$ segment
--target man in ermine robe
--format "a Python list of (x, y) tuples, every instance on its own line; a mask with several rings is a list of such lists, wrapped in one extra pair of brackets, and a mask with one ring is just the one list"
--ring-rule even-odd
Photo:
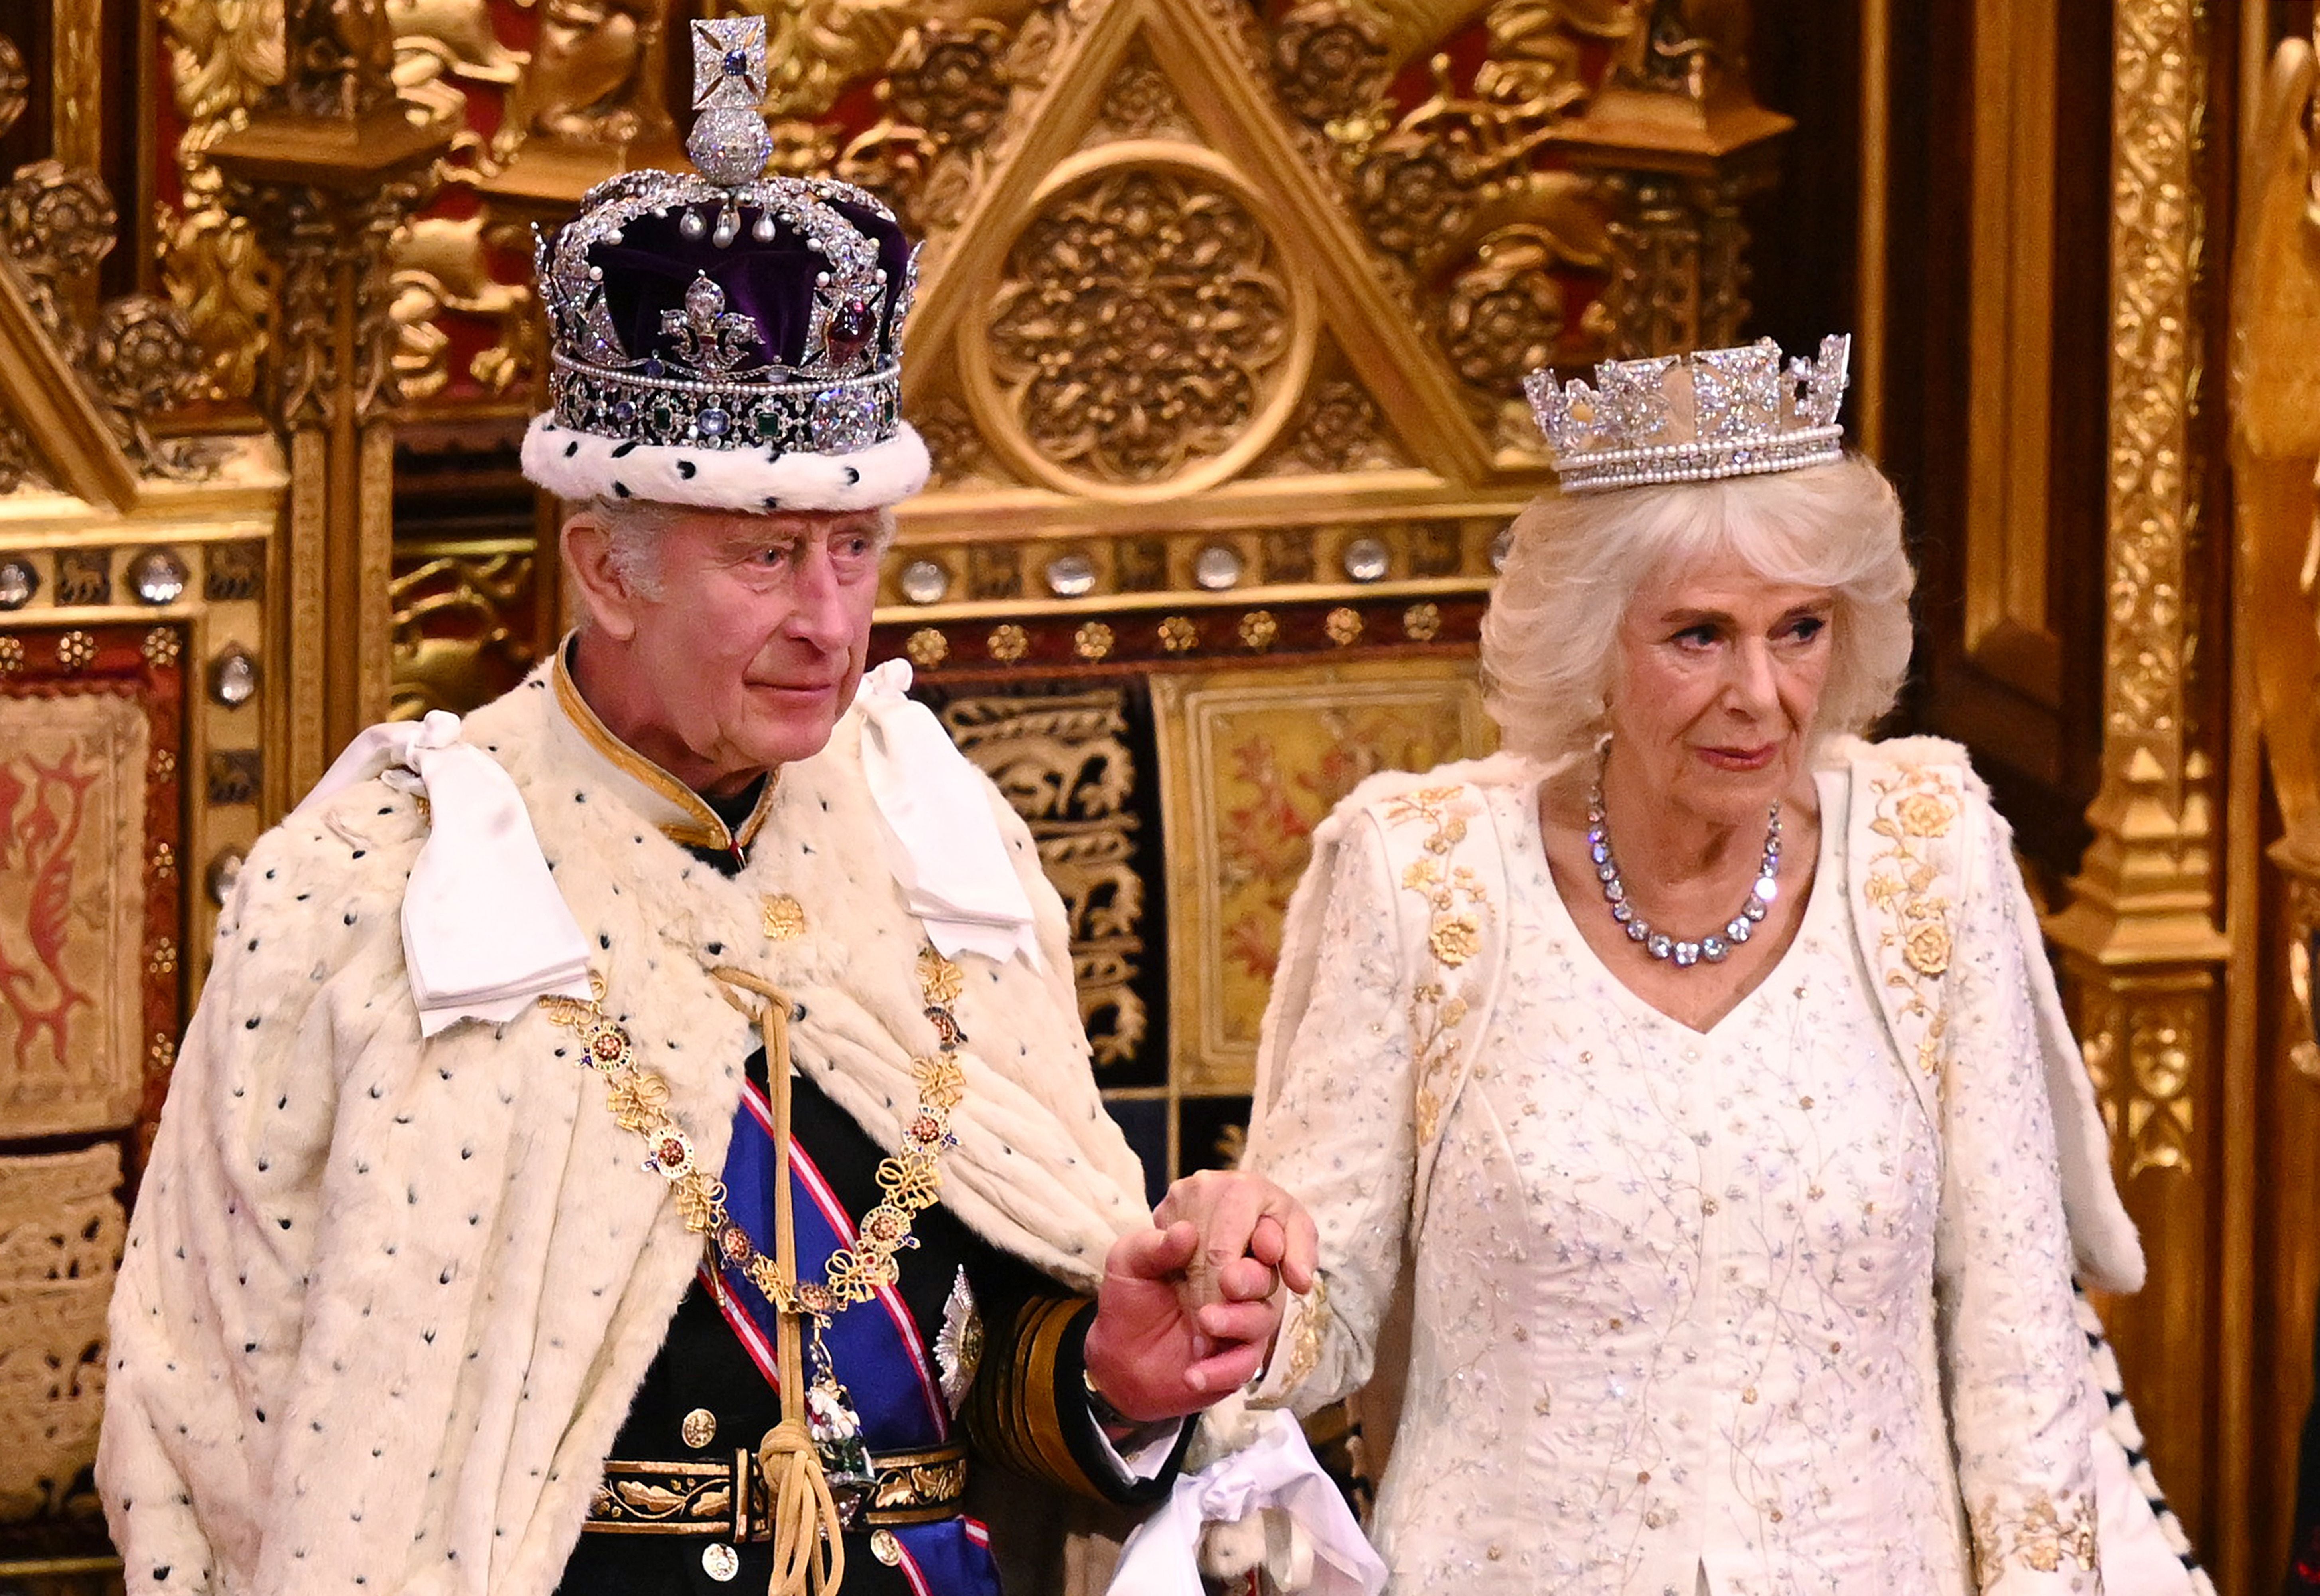
[(525, 439), (526, 473), (571, 506), (560, 546), (582, 624), (530, 681), (473, 715), (374, 730), (250, 856), (222, 920), (214, 967), (180, 1058), (119, 1282), (99, 1481), (131, 1591), (355, 1596), (645, 1596), (722, 1589), (993, 1596), (998, 1565), (969, 1491), (1008, 1478), (1132, 1506), (1167, 1492), (1193, 1414), (1254, 1374), (1279, 1320), (1275, 1285), (1310, 1283), (1310, 1227), (1277, 1191), (1243, 1176), (1222, 1225), (1153, 1225), (1136, 1159), (1100, 1103), (1077, 1012), (1064, 917), (1020, 821), (905, 693), (906, 667), (863, 673), (880, 557), (929, 460), (899, 412), (899, 357), (915, 263), (886, 208), (842, 183), (766, 177), (757, 23), (698, 23), (696, 175), (632, 171), (599, 187), (540, 256), (554, 345), (553, 404)]

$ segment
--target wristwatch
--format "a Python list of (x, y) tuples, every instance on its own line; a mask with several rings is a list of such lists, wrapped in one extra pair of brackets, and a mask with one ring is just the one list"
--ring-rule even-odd
[(1106, 1430), (1119, 1429), (1133, 1431), (1147, 1428), (1150, 1421), (1136, 1420), (1122, 1413), (1101, 1391), (1092, 1373), (1083, 1366), (1083, 1382), (1091, 1414), (1099, 1428)]

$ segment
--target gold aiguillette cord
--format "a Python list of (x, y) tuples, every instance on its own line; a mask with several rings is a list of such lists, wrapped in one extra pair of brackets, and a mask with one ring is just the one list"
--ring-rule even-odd
[[(771, 1494), (774, 1564), (768, 1596), (836, 1596), (844, 1578), (845, 1555), (841, 1523), (808, 1421), (800, 1314), (777, 1306), (777, 1345), (783, 1417), (759, 1445), (758, 1458)], [(742, 970), (722, 966), (712, 972), (718, 979), (752, 992), (764, 1000), (756, 1018), (766, 1049), (775, 1153), (776, 1268), (793, 1302), (798, 1278), (790, 1164), (792, 1102), (788, 999), (771, 984)]]

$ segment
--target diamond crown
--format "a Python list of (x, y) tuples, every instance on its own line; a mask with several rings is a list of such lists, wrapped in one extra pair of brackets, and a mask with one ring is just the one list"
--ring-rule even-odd
[[(593, 188), (571, 223), (537, 243), (537, 264), (553, 332), (551, 392), (560, 424), (650, 444), (848, 452), (893, 436), (898, 426), (902, 333), (916, 290), (918, 256), (911, 250), (897, 281), (882, 262), (880, 243), (845, 212), (865, 213), (900, 234), (892, 211), (868, 191), (834, 179), (763, 176), (774, 148), (758, 107), (766, 85), (765, 23), (754, 16), (693, 22), (696, 122), (686, 144), (699, 174), (635, 169)], [(669, 246), (748, 254), (796, 249), (815, 258), (803, 309), (802, 349), (787, 360), (757, 316), (729, 303), (729, 288), (698, 268), (677, 308), (662, 311), (650, 349), (630, 349), (617, 328), (599, 248), (656, 248), (628, 230), (665, 239), (671, 216), (677, 237)]]
[(1550, 370), (1536, 371), (1524, 385), (1564, 493), (1576, 493), (1655, 484), (1699, 481), (1786, 470), (1841, 458), (1844, 431), (1837, 421), (1848, 376), (1850, 337), (1825, 337), (1815, 358), (1783, 361), (1781, 349), (1769, 338), (1745, 346), (1599, 364), (1594, 387), (1579, 379), (1560, 385)]

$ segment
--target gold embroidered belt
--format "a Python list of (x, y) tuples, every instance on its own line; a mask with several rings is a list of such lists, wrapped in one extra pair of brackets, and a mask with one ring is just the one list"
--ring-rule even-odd
[[(772, 1538), (770, 1492), (754, 1451), (736, 1450), (729, 1460), (694, 1459), (672, 1462), (608, 1460), (584, 1527), (586, 1531), (614, 1534), (708, 1535), (739, 1542), (761, 1542)], [(851, 1528), (872, 1528), (929, 1522), (955, 1517), (961, 1511), (969, 1471), (965, 1446), (956, 1444), (920, 1451), (887, 1453), (874, 1459), (875, 1484), (865, 1493)]]

